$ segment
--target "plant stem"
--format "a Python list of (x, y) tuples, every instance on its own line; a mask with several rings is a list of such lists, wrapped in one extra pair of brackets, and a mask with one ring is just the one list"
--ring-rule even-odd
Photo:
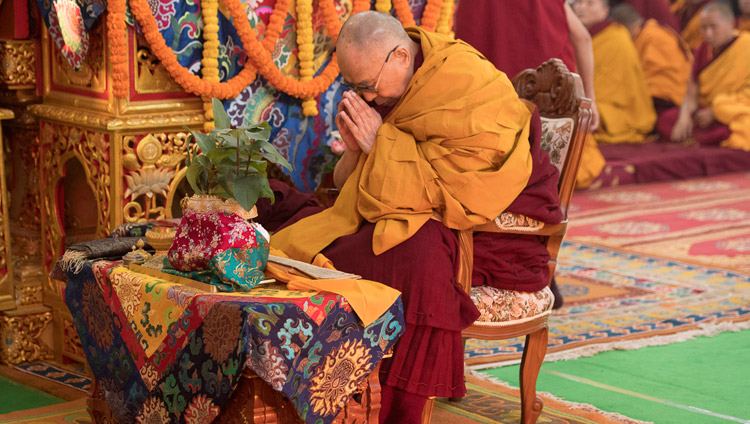
[(234, 134), (236, 134), (236, 149), (237, 173), (239, 176), (240, 172), (240, 149), (239, 142), (240, 144), (239, 135), (239, 131), (238, 131)]

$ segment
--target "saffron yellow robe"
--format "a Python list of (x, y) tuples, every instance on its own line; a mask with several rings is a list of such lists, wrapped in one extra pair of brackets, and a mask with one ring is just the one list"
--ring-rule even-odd
[(677, 106), (681, 104), (686, 93), (691, 71), (692, 54), (690, 49), (677, 33), (670, 28), (661, 25), (656, 21), (652, 19), (645, 22), (640, 32), (634, 39), (634, 44), (638, 53), (651, 97), (668, 100)]
[(717, 121), (729, 126), (731, 133), (730, 138), (722, 142), (721, 146), (750, 151), (750, 32), (737, 32), (737, 39), (698, 74), (699, 103), (705, 107), (711, 107)]
[(322, 212), (304, 219), (273, 235), (271, 244), (296, 259), (307, 261), (339, 237), (355, 233), (363, 219), (374, 223), (373, 252), (379, 254), (406, 240), (437, 212), (447, 228), (465, 229), (488, 222), (505, 210), (526, 186), (531, 172), (532, 161), (528, 139), (531, 111), (518, 97), (509, 79), (474, 49), (464, 42), (416, 28), (407, 28), (410, 37), (421, 44), (424, 62), (411, 79), (402, 97), (380, 126), (375, 144), (369, 155), (362, 154), (356, 168), (346, 181), (334, 205)]
[(741, 31), (746, 31), (750, 32), (750, 17), (739, 17), (737, 21), (737, 29)]
[(600, 115), (600, 127), (594, 135), (598, 143), (636, 143), (645, 141), (654, 128), (656, 115), (646, 81), (635, 46), (627, 29), (619, 24), (613, 22), (592, 37), (594, 60), (594, 83), (597, 105)]
[[(681, 34), (682, 38), (687, 44), (692, 51), (699, 46), (703, 41), (703, 34), (701, 28), (701, 16), (703, 8), (700, 8), (689, 20), (682, 29)], [(677, 0), (671, 5), (671, 9), (676, 15), (679, 14), (681, 9), (685, 7), (690, 7), (685, 5), (685, 0)]]

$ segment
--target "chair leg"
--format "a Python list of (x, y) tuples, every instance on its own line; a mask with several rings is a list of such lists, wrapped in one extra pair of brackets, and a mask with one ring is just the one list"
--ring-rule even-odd
[(522, 409), (521, 420), (521, 424), (535, 424), (543, 408), (543, 402), (541, 398), (536, 395), (536, 383), (539, 372), (546, 353), (548, 338), (548, 328), (545, 326), (544, 328), (526, 336), (525, 344), (521, 363), (520, 374), (521, 405)]
[(433, 410), (434, 401), (435, 397), (429, 397), (425, 403), (425, 404), (422, 415), (422, 419), (421, 423), (424, 424), (430, 424)]

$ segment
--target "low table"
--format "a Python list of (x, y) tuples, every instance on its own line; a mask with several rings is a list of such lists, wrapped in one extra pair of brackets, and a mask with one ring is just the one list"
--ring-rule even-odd
[(117, 261), (88, 262), (77, 272), (69, 272), (65, 296), (95, 381), (88, 407), (95, 422), (215, 422), (240, 423), (311, 422), (332, 423), (377, 422), (380, 404), (380, 390), (377, 367), (403, 331), (404, 321), (400, 298), (376, 321), (365, 328), (342, 296), (333, 293), (291, 291), (280, 285), (258, 288), (246, 293), (207, 293), (188, 286), (132, 271)]

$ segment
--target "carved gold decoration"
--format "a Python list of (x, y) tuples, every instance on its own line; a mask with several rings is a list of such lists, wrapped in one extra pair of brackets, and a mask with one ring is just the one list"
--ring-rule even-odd
[(176, 228), (172, 227), (154, 227), (146, 231), (145, 236), (146, 240), (156, 251), (155, 255), (166, 254), (170, 248), (176, 235)]
[(63, 327), (63, 341), (62, 348), (64, 353), (81, 359), (85, 358), (85, 354), (82, 345), (78, 336), (77, 330), (73, 321), (65, 318), (62, 319)]
[(154, 219), (162, 219), (170, 217), (170, 199), (169, 192), (174, 189), (175, 175), (184, 167), (184, 163), (187, 132), (178, 132), (169, 134), (165, 133), (149, 134), (139, 140), (134, 136), (124, 136), (123, 141), (123, 171), (126, 187), (123, 197), (127, 203), (123, 209), (123, 217), (126, 222), (141, 222)]
[(42, 233), (43, 255), (46, 264), (50, 264), (62, 254), (63, 233), (60, 227), (57, 206), (57, 186), (64, 173), (66, 161), (74, 158), (78, 159), (86, 170), (87, 182), (94, 194), (98, 208), (96, 230), (97, 236), (106, 237), (111, 229), (109, 220), (110, 196), (109, 135), (98, 133), (75, 127), (45, 122), (41, 122), (41, 166), (44, 171), (42, 185), (44, 189), (42, 204)]
[(135, 71), (135, 88), (137, 93), (142, 94), (176, 92), (183, 92), (184, 90), (174, 80), (169, 74), (167, 70), (145, 45), (142, 40), (138, 37), (134, 53), (137, 64)]
[(202, 111), (152, 114), (121, 117), (115, 117), (109, 114), (93, 112), (83, 112), (79, 109), (47, 104), (37, 104), (29, 108), (39, 118), (73, 125), (91, 127), (95, 129), (111, 131), (120, 130), (138, 130), (156, 128), (190, 126), (202, 125), (205, 119)]
[(57, 48), (53, 48), (49, 49), (52, 57), (52, 80), (56, 86), (79, 89), (96, 93), (104, 93), (107, 87), (106, 62), (105, 64), (104, 39), (105, 35), (103, 29), (102, 20), (98, 20), (94, 25), (89, 33), (89, 49), (83, 62), (77, 71), (69, 65)]
[(33, 40), (12, 41), (11, 40), (0, 42), (0, 78), (2, 83), (12, 90), (36, 88), (36, 68), (35, 45)]
[(41, 285), (27, 285), (23, 286), (16, 287), (16, 302), (18, 306), (26, 306), (38, 304), (43, 304), (43, 291)]
[(28, 307), (3, 313), (0, 317), (0, 340), (4, 341), (0, 354), (2, 362), (13, 365), (23, 363), (53, 358), (52, 350), (41, 340), (42, 334), (52, 320), (52, 313), (48, 307)]
[[(0, 127), (0, 234), (0, 310), (11, 309), (15, 307), (15, 294), (13, 286), (13, 271), (9, 257), (11, 253), (8, 204), (8, 191), (5, 178), (6, 173), (5, 170), (4, 149), (2, 136), (2, 127)], [(0, 121), (11, 119), (15, 116), (12, 111), (5, 109), (0, 109)]]

